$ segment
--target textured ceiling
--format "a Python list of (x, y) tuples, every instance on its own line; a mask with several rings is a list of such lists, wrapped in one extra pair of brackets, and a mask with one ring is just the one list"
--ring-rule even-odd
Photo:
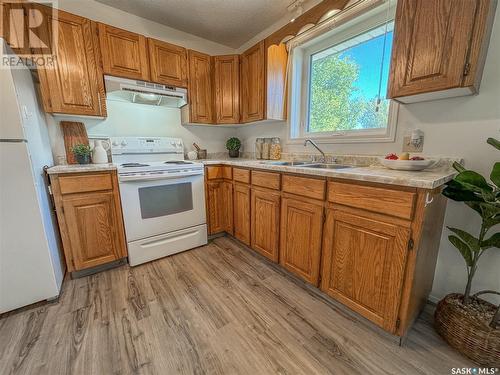
[(172, 27), (233, 48), (238, 48), (257, 34), (273, 24), (288, 14), (287, 7), (293, 0), (96, 0), (99, 2), (156, 22)]

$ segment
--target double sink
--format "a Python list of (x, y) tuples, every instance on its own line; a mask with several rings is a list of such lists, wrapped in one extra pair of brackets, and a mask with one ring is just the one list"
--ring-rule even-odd
[(321, 163), (316, 163), (308, 161), (273, 161), (271, 162), (262, 162), (262, 164), (270, 165), (287, 166), (294, 166), (306, 168), (323, 169), (330, 169), (334, 170), (339, 169), (352, 168), (352, 166), (339, 164)]

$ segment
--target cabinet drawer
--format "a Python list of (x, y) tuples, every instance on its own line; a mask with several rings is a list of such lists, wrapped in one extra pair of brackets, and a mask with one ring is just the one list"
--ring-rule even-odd
[(268, 172), (256, 171), (252, 171), (252, 185), (263, 187), (276, 190), (280, 190), (280, 174), (276, 173)]
[(221, 166), (207, 166), (206, 169), (206, 175), (208, 180), (219, 179), (223, 178), (223, 167)]
[(328, 191), (328, 199), (330, 202), (363, 209), (393, 216), (405, 219), (411, 219), (413, 215), (415, 196), (414, 192), (405, 191), (353, 184), (337, 182), (329, 182)]
[(89, 192), (107, 190), (112, 190), (113, 188), (112, 178), (111, 174), (88, 174), (84, 175), (79, 175), (59, 176), (59, 185), (61, 193), (62, 194)]
[(284, 175), (282, 183), (282, 190), (285, 192), (303, 196), (311, 198), (323, 200), (325, 195), (326, 181), (317, 179), (296, 176)]
[(222, 169), (222, 174), (224, 179), (232, 180), (232, 167), (228, 166), (223, 166)]
[(250, 183), (250, 170), (237, 168), (233, 168), (233, 180), (236, 181), (244, 183)]

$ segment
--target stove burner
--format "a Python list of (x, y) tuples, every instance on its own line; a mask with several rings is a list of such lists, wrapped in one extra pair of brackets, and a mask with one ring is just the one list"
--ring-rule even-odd
[(148, 164), (134, 163), (125, 163), (120, 165), (122, 166), (120, 167), (145, 167), (149, 166)]
[(167, 161), (163, 164), (174, 164), (179, 165), (192, 164), (194, 163), (186, 161), (180, 160), (174, 160), (172, 161)]

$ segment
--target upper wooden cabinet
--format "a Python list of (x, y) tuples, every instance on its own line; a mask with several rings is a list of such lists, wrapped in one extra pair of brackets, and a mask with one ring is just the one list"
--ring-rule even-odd
[(183, 87), (187, 87), (187, 52), (185, 48), (150, 38), (148, 38), (149, 56), (150, 61), (151, 81), (167, 85)]
[(239, 100), (240, 96), (239, 91), (239, 55), (229, 55), (225, 56), (214, 56), (214, 74), (215, 96), (215, 119), (217, 123), (224, 124), (235, 124), (239, 122), (240, 116)]
[(188, 106), (183, 107), (188, 109), (189, 113), (189, 119), (182, 122), (201, 123), (213, 123), (214, 118), (213, 113), (213, 90), (212, 67), (212, 60), (211, 56), (190, 49), (188, 52), (189, 76), (189, 86), (188, 90), (189, 102)]
[(491, 0), (437, 0), (433, 1), (399, 0), (395, 20), (394, 44), (393, 48), (388, 91), (388, 97), (407, 103), (473, 94), (478, 92), (490, 36), (496, 3)]
[[(96, 60), (98, 53), (98, 45), (95, 32), (96, 24), (89, 20), (63, 11), (58, 11), (52, 21), (57, 27), (58, 32), (57, 49), (57, 57), (52, 66), (38, 68), (41, 95), (45, 111), (51, 113), (60, 113), (76, 115), (97, 116), (106, 116), (106, 109), (103, 76)], [(52, 13), (44, 7), (39, 8), (43, 11), (47, 11), (47, 16), (52, 18)]]
[(134, 33), (104, 24), (99, 23), (98, 28), (104, 74), (133, 79), (149, 81), (150, 79), (148, 55), (148, 49), (146, 37), (142, 35)]
[(362, 216), (345, 212), (341, 210), (329, 209), (325, 229), (323, 251), (323, 263), (321, 289), (330, 295), (380, 326), (392, 333), (396, 333), (399, 304), (401, 299), (410, 230), (409, 228), (391, 223), (389, 218), (384, 222), (378, 217)]
[(265, 118), (265, 47), (264, 40), (244, 52), (241, 56), (241, 121), (245, 123), (262, 120)]
[(241, 55), (240, 70), (241, 88), (240, 92), (241, 118), (242, 123), (264, 120), (286, 120), (286, 72), (288, 55), (285, 44), (265, 46), (265, 41), (262, 41), (257, 44), (246, 51)]

